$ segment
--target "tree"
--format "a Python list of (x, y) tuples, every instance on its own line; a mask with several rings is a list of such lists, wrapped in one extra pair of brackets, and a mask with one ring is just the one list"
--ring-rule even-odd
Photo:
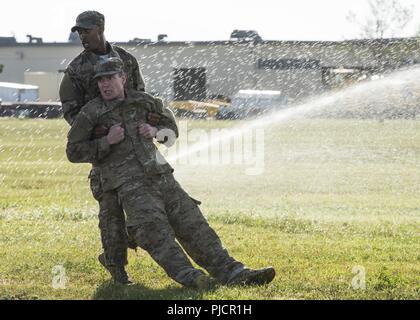
[(360, 29), (360, 36), (363, 38), (381, 38), (398, 36), (412, 19), (413, 17), (413, 5), (406, 6), (402, 5), (398, 0), (369, 0), (368, 2), (370, 13), (369, 11), (369, 16), (364, 17), (362, 21), (358, 19), (356, 13), (350, 11), (346, 19), (351, 23), (358, 25)]
[(0, 64), (0, 73), (2, 73), (3, 69), (4, 65), (3, 67), (3, 64)]

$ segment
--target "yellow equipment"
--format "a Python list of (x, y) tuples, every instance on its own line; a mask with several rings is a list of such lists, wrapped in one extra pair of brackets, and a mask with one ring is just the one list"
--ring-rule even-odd
[(189, 116), (202, 118), (213, 117), (216, 115), (219, 109), (219, 104), (211, 102), (205, 102), (190, 100), (185, 101), (170, 101), (169, 105), (175, 113), (175, 115), (180, 116)]

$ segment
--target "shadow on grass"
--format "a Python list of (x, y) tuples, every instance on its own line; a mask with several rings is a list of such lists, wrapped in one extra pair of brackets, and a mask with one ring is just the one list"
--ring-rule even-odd
[(140, 284), (137, 284), (126, 286), (115, 284), (111, 281), (108, 281), (103, 283), (97, 288), (92, 297), (95, 300), (165, 300), (180, 299), (178, 300), (187, 299), (202, 299), (203, 295), (205, 291), (175, 287), (170, 287), (162, 289), (154, 289), (148, 288)]

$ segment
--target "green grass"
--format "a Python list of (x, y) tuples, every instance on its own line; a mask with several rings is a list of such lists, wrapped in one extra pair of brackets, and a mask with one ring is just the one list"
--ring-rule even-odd
[[(98, 264), (97, 255), (101, 252), (97, 216), (97, 205), (90, 195), (87, 177), (90, 165), (76, 165), (68, 162), (65, 155), (66, 123), (62, 120), (21, 120), (0, 118), (0, 299), (420, 299), (420, 122), (406, 121), (302, 120), (275, 125), (265, 129), (264, 173), (256, 176), (249, 176), (244, 173), (252, 164), (233, 165), (174, 163), (176, 177), (190, 194), (203, 202), (202, 209), (232, 255), (252, 267), (275, 266), (278, 275), (270, 285), (258, 287), (220, 287), (210, 293), (184, 289), (167, 277), (145, 251), (130, 251), (128, 270), (137, 285), (127, 288), (111, 285), (108, 273)], [(238, 122), (220, 121), (188, 121), (189, 128), (211, 129), (233, 127)], [(352, 288), (354, 266), (363, 266), (366, 271), (366, 290), (356, 290)], [(53, 289), (53, 269), (56, 265), (64, 265), (67, 281), (65, 289)]]

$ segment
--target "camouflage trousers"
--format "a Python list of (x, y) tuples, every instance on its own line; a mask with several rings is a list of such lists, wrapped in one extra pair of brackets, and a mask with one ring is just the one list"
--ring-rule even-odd
[(127, 264), (127, 250), (129, 243), (125, 221), (125, 216), (117, 195), (116, 191), (107, 192), (103, 192), (101, 185), (99, 170), (93, 168), (89, 176), (91, 190), (94, 197), (99, 202), (99, 226), (102, 245), (104, 252), (107, 265), (114, 265), (123, 266)]
[(193, 267), (186, 253), (200, 266), (208, 271), (208, 273), (222, 283), (226, 283), (233, 274), (243, 269), (244, 265), (232, 258), (222, 244), (220, 239), (216, 233), (209, 225), (198, 206), (199, 202), (188, 195), (174, 178), (172, 174), (165, 174), (136, 180), (125, 184), (116, 190), (122, 204), (127, 217), (126, 223), (128, 232), (135, 240), (136, 244), (148, 252), (151, 256), (166, 272), (173, 279), (184, 286), (191, 286), (195, 278), (204, 272)]

